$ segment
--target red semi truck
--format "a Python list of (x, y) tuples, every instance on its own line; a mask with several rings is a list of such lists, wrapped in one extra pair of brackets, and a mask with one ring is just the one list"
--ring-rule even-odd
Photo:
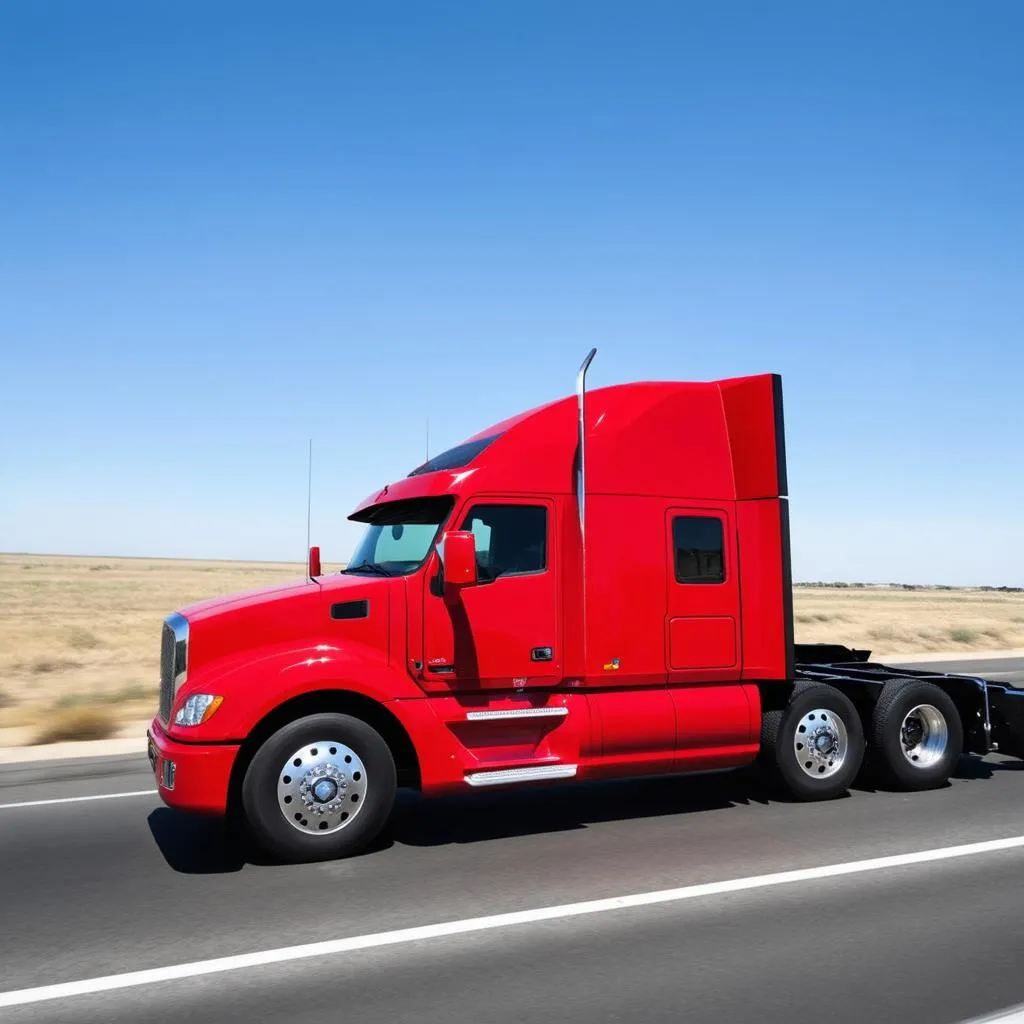
[(401, 785), (429, 795), (551, 782), (736, 768), (760, 761), (783, 791), (800, 800), (829, 799), (846, 792), (866, 763), (881, 782), (912, 791), (943, 784), (963, 752), (1024, 754), (1024, 693), (976, 677), (891, 669), (846, 646), (794, 644), (782, 389), (776, 373), (708, 382), (643, 382), (585, 390), (592, 350), (578, 373), (576, 393), (491, 426), (370, 496), (348, 516), (366, 528), (344, 571), (324, 575), (314, 546), (305, 580), (194, 604), (167, 617), (162, 630), (160, 709), (148, 731), (150, 760), (165, 804), (189, 812), (237, 816), (262, 848), (287, 861), (342, 857), (363, 850), (384, 827)]

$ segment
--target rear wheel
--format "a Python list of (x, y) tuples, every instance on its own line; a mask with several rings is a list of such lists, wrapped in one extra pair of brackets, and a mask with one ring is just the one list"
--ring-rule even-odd
[(934, 684), (916, 679), (894, 679), (885, 684), (874, 709), (871, 725), (872, 758), (880, 782), (900, 790), (924, 790), (943, 785), (954, 771), (963, 747), (963, 728), (956, 706), (947, 693)]
[(826, 683), (797, 683), (786, 709), (766, 712), (762, 720), (762, 761), (774, 778), (795, 798), (803, 801), (826, 800), (843, 795), (854, 781), (862, 764), (865, 746), (863, 727), (855, 706), (842, 692)]
[(396, 790), (396, 771), (391, 752), (383, 738), (365, 722), (345, 714), (321, 713), (299, 719), (281, 728), (264, 742), (249, 765), (242, 784), (242, 806), (248, 829), (260, 847), (289, 862), (340, 858), (358, 853), (378, 836), (393, 807)]

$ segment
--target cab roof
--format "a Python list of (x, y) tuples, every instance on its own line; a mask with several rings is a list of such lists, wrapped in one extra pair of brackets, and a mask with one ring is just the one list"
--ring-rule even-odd
[[(706, 382), (635, 382), (594, 389), (586, 393), (586, 489), (589, 494), (659, 495), (702, 500), (738, 500), (784, 496), (787, 492), (781, 380), (779, 374), (764, 374)], [(405, 477), (368, 496), (348, 518), (365, 521), (371, 508), (383, 502), (460, 493), (561, 494), (574, 493), (578, 442), (578, 407), (575, 395), (533, 408), (494, 424), (418, 466)]]

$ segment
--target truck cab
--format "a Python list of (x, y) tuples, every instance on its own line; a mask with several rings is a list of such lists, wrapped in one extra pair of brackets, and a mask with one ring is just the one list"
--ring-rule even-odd
[(834, 685), (800, 679), (795, 661), (781, 380), (775, 373), (708, 382), (641, 382), (585, 391), (583, 369), (575, 397), (563, 398), (492, 425), (366, 497), (349, 515), (365, 529), (344, 571), (325, 575), (313, 567), (305, 580), (182, 607), (163, 624), (160, 709), (149, 728), (150, 757), (164, 802), (187, 812), (237, 815), (262, 847), (290, 861), (345, 856), (366, 847), (387, 822), (398, 785), (430, 795), (555, 781), (740, 767), (768, 754), (802, 799), (829, 798), (848, 788), (864, 754), (867, 709)]

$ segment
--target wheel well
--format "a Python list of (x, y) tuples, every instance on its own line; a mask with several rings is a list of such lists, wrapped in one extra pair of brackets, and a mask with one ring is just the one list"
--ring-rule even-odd
[(395, 761), (399, 786), (418, 789), (420, 785), (420, 769), (414, 745), (402, 724), (386, 706), (359, 694), (343, 690), (331, 689), (304, 694), (287, 701), (275, 708), (256, 724), (241, 746), (233, 767), (229, 787), (229, 809), (236, 809), (239, 805), (241, 786), (247, 769), (256, 752), (269, 736), (288, 723), (310, 714), (333, 712), (347, 714), (360, 719), (378, 731), (387, 744)]
[(762, 681), (758, 683), (761, 706), (761, 712), (785, 710), (796, 688), (816, 682), (831, 686), (844, 694), (853, 704), (866, 727), (870, 714), (881, 688), (877, 686), (866, 687), (856, 682), (851, 686), (847, 680), (798, 678), (790, 681)]
[(757, 684), (760, 702), (760, 710), (762, 714), (769, 711), (776, 711), (785, 709), (792, 695), (795, 685), (793, 681), (781, 680), (759, 681)]

